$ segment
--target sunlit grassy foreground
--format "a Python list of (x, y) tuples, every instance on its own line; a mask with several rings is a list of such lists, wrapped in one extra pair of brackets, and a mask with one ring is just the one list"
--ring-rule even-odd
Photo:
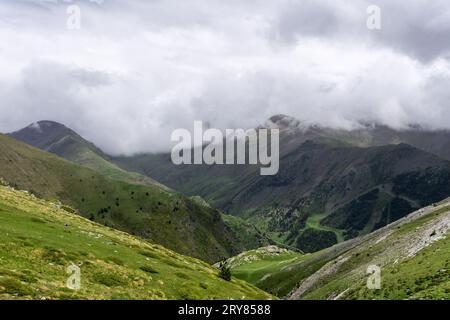
[[(199, 260), (177, 254), (158, 245), (153, 244), (119, 231), (102, 226), (63, 209), (60, 205), (38, 199), (25, 192), (18, 191), (6, 186), (0, 186), (0, 299), (269, 299), (273, 297), (257, 288), (240, 280), (225, 281), (217, 276), (218, 272), (215, 268)], [(69, 276), (66, 269), (71, 263), (79, 265), (81, 273), (81, 288), (77, 290), (69, 289), (66, 284)]]

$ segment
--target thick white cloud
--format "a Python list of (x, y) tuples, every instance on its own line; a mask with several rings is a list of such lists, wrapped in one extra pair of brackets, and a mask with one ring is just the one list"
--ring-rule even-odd
[[(179, 127), (191, 128), (194, 120), (204, 120), (219, 128), (256, 126), (274, 114), (285, 113), (302, 119), (338, 127), (353, 127), (359, 120), (376, 121), (398, 128), (412, 123), (435, 128), (450, 128), (449, 88), (450, 82), (449, 43), (446, 38), (450, 30), (450, 2), (417, 0), (413, 3), (397, 0), (372, 1), (382, 8), (382, 30), (367, 30), (366, 25), (368, 1), (320, 0), (239, 1), (199, 0), (184, 1), (168, 0), (113, 0), (95, 1), (21, 0), (0, 2), (0, 131), (6, 132), (15, 130), (37, 120), (53, 120), (65, 123), (112, 154), (167, 150), (171, 131)], [(67, 8), (71, 3), (81, 7), (81, 30), (71, 31), (66, 28)]]

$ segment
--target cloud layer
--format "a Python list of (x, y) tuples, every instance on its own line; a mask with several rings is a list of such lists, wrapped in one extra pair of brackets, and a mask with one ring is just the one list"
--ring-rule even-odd
[[(166, 0), (107, 0), (99, 1), (18, 0), (0, 2), (0, 132), (16, 130), (37, 120), (55, 120), (70, 126), (108, 152), (116, 154), (166, 150), (170, 145), (170, 134), (174, 128), (191, 128), (194, 120), (203, 120), (218, 128), (254, 127), (276, 113), (284, 113), (302, 119), (336, 127), (354, 127), (359, 120), (375, 121), (398, 128), (416, 123), (431, 128), (450, 128), (450, 60), (450, 3), (445, 0), (408, 2), (399, 0), (364, 1), (328, 0), (250, 0), (246, 1), (192, 0), (188, 1)], [(370, 30), (366, 28), (367, 8), (371, 3), (381, 7), (381, 30)], [(69, 30), (66, 26), (68, 5), (77, 5), (81, 10), (81, 30)]]

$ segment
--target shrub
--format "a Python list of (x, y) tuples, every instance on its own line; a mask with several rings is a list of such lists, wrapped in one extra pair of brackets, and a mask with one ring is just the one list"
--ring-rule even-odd
[(227, 281), (230, 281), (231, 279), (231, 269), (227, 266), (225, 262), (222, 261), (220, 264), (219, 269), (219, 277)]

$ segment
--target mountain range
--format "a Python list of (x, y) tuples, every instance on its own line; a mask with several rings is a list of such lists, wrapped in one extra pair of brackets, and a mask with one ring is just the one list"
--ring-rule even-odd
[(361, 128), (350, 130), (334, 129), (306, 123), (284, 115), (276, 115), (258, 128), (280, 128), (280, 172), (273, 176), (260, 176), (257, 166), (246, 165), (236, 166), (210, 165), (173, 165), (168, 154), (141, 154), (130, 157), (116, 157), (112, 160), (124, 169), (149, 176), (172, 188), (189, 195), (200, 195), (213, 206), (253, 223), (273, 240), (311, 252), (327, 247), (338, 242), (370, 232), (402, 217), (418, 208), (450, 196), (450, 189), (447, 182), (450, 174), (449, 155), (446, 150), (450, 135), (449, 131), (429, 131), (415, 127), (402, 130), (395, 130), (385, 126), (364, 124)]
[[(143, 292), (124, 289), (134, 278), (155, 298), (212, 298), (221, 282), (212, 277), (214, 271), (195, 258), (211, 263), (227, 258), (234, 277), (242, 279), (275, 296), (296, 299), (356, 299), (440, 298), (448, 296), (448, 249), (446, 234), (450, 228), (448, 200), (440, 201), (450, 196), (450, 154), (445, 150), (450, 133), (446, 131), (431, 131), (416, 127), (399, 130), (367, 123), (354, 130), (334, 129), (306, 123), (284, 115), (276, 115), (257, 128), (280, 128), (280, 172), (273, 176), (260, 176), (260, 166), (250, 165), (173, 165), (169, 153), (113, 157), (66, 126), (52, 121), (39, 121), (20, 130), (0, 137), (0, 209), (3, 228), (11, 230), (4, 243), (13, 246), (24, 263), (32, 254), (41, 254), (43, 259), (64, 264), (74, 259), (90, 265), (93, 260), (101, 261), (110, 272), (106, 274), (95, 268), (89, 271), (89, 283), (106, 299), (109, 291), (116, 296), (133, 298), (148, 297)], [(29, 269), (18, 271), (0, 270), (0, 296), (44, 297), (49, 294), (41, 284), (46, 281), (55, 284), (59, 276), (48, 271), (54, 280), (41, 278)], [(365, 269), (374, 263), (388, 270), (387, 288), (380, 291), (367, 291), (364, 286)], [(221, 297), (274, 298), (261, 290), (233, 281)], [(85, 246), (86, 238), (77, 244), (83, 250), (77, 252), (68, 244), (82, 240), (71, 228), (73, 224), (90, 235), (108, 238), (105, 243), (96, 243), (95, 252)], [(12, 269), (16, 261), (5, 253), (13, 250), (2, 245), (3, 253)], [(36, 235), (20, 233), (23, 228), (36, 228)], [(57, 292), (52, 298), (68, 298), (66, 292)], [(107, 250), (108, 243), (117, 243), (117, 250)], [(196, 288), (192, 294), (185, 291), (187, 284)], [(56, 246), (55, 237), (68, 240)], [(179, 279), (173, 283), (169, 280), (174, 272)], [(119, 258), (110, 254), (117, 251), (125, 254)], [(83, 292), (78, 298), (88, 297), (90, 292)], [(171, 283), (170, 288), (163, 288), (166, 281)], [(193, 263), (190, 269), (182, 263)], [(161, 245), (175, 252), (154, 245)]]
[(26, 190), (41, 198), (60, 202), (74, 208), (80, 215), (113, 228), (154, 241), (178, 252), (200, 258), (206, 261), (214, 262), (235, 253), (240, 252), (243, 248), (239, 242), (235, 241), (233, 230), (226, 226), (218, 210), (200, 204), (196, 201), (176, 192), (168, 191), (156, 184), (132, 183), (111, 178), (89, 168), (75, 164), (50, 153), (42, 151), (5, 135), (0, 135), (0, 176), (16, 189)]
[(429, 131), (416, 127), (400, 130), (395, 130), (385, 126), (362, 123), (360, 128), (352, 130), (334, 129), (306, 123), (285, 115), (275, 115), (257, 128), (278, 128), (280, 132), (280, 170), (276, 176), (260, 176), (258, 167), (254, 165), (225, 166), (221, 165), (173, 165), (169, 153), (141, 154), (131, 156), (111, 157), (64, 125), (50, 121), (39, 121), (9, 135), (14, 138), (96, 171), (113, 179), (131, 183), (176, 190), (190, 196), (199, 196), (213, 207), (253, 224), (265, 236), (253, 235), (248, 243), (266, 243), (264, 236), (273, 242), (294, 247), (307, 252), (313, 252), (354, 237), (368, 233), (402, 217), (416, 209), (442, 199), (450, 194), (450, 187), (447, 182), (450, 176), (450, 153), (445, 152), (450, 136), (448, 131)]
[(110, 157), (92, 143), (86, 140), (74, 131), (62, 124), (52, 121), (38, 121), (16, 132), (9, 134), (12, 137), (40, 149), (57, 155), (70, 161), (92, 169), (102, 174), (114, 179), (132, 183), (153, 186), (158, 186), (167, 190), (167, 188), (149, 177), (142, 175), (125, 171), (110, 161)]

